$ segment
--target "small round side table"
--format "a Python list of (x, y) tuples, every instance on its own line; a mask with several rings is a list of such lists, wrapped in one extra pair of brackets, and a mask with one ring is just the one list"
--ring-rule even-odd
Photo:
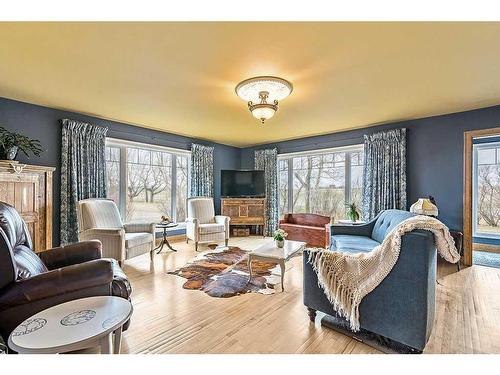
[(169, 242), (167, 238), (167, 229), (173, 228), (178, 226), (178, 224), (176, 223), (158, 223), (157, 225), (156, 223), (156, 228), (160, 228), (163, 229), (163, 237), (161, 243), (153, 250), (158, 250), (157, 253), (158, 255), (163, 249), (164, 245), (165, 245), (171, 250), (175, 252), (178, 251), (172, 247)]
[(34, 354), (51, 354), (68, 352), (96, 346), (101, 346), (101, 354), (120, 354), (122, 327), (132, 314), (133, 308), (129, 301), (120, 297), (110, 296), (98, 296), (74, 300), (53, 306), (34, 315), (20, 324), (11, 334), (8, 341), (9, 347), (19, 353)]

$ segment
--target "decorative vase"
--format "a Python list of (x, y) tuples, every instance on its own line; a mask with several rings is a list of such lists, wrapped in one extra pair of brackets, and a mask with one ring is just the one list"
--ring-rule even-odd
[(279, 248), (283, 248), (284, 246), (284, 240), (275, 240), (275, 245)]
[(19, 149), (18, 146), (12, 146), (11, 148), (5, 149), (0, 152), (0, 158), (4, 160), (14, 160), (16, 157)]

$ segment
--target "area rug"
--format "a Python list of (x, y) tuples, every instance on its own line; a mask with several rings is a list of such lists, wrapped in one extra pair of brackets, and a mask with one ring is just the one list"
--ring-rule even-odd
[(168, 273), (182, 277), (188, 280), (183, 284), (183, 289), (199, 290), (203, 291), (210, 296), (224, 298), (231, 297), (250, 292), (254, 292), (264, 294), (271, 294), (275, 293), (275, 287), (280, 281), (280, 270), (276, 263), (257, 261), (252, 261), (252, 279), (249, 281), (249, 273), (247, 265), (248, 256), (248, 252), (236, 247), (231, 246), (227, 247), (216, 247), (216, 245), (210, 245), (210, 250), (203, 252), (182, 268)]

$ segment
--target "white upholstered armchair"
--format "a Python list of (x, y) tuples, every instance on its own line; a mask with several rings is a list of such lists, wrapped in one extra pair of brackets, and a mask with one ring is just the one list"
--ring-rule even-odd
[(199, 197), (187, 198), (187, 210), (186, 229), (187, 243), (191, 238), (195, 243), (195, 250), (198, 251), (198, 243), (203, 242), (217, 242), (224, 241), (227, 247), (229, 236), (229, 224), (230, 218), (227, 216), (215, 215), (213, 198)]
[(102, 241), (102, 249), (103, 257), (116, 259), (121, 266), (124, 260), (149, 252), (152, 260), (154, 253), (153, 251), (155, 243), (155, 223), (123, 223), (116, 205), (111, 199), (86, 199), (78, 202), (77, 209), (77, 213), (79, 232), (79, 240), (82, 241), (96, 239)]

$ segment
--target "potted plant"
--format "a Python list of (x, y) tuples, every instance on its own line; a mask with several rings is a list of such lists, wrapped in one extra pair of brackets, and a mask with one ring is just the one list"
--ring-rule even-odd
[(359, 211), (355, 203), (351, 203), (346, 205), (347, 209), (346, 214), (348, 218), (349, 219), (353, 222), (355, 222), (359, 220), (360, 216)]
[(274, 232), (274, 237), (275, 243), (278, 248), (283, 248), (285, 239), (288, 235), (283, 229), (279, 229)]
[(4, 128), (0, 126), (0, 160), (14, 160), (20, 150), (29, 158), (31, 153), (36, 156), (40, 156), (40, 154), (43, 150), (41, 144), (39, 140), (32, 139), (24, 135), (17, 133), (11, 132)]

